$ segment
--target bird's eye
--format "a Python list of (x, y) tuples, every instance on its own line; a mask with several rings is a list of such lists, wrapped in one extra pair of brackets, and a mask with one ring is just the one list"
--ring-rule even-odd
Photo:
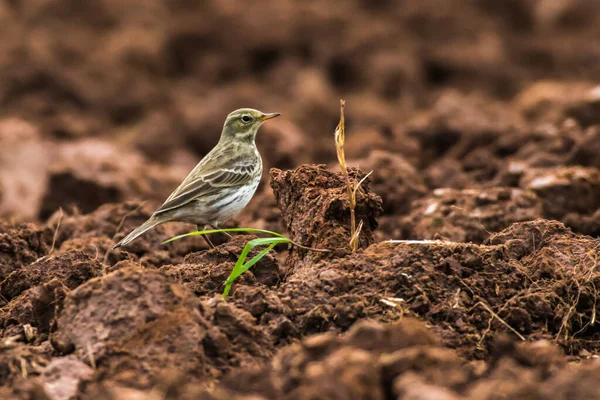
[(241, 119), (244, 123), (248, 123), (252, 121), (252, 118), (251, 117), (247, 115), (243, 115), (241, 118)]

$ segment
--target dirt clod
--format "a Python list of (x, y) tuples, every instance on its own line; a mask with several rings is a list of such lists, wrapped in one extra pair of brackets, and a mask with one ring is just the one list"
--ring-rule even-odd
[(42, 205), (42, 199), (47, 190), (48, 173), (47, 169), (52, 145), (43, 141), (39, 131), (36, 126), (15, 118), (0, 120), (0, 165), (0, 216), (12, 216), (21, 220), (31, 220)]
[(45, 393), (53, 400), (67, 400), (74, 397), (78, 394), (79, 386), (84, 380), (90, 380), (93, 376), (94, 370), (82, 362), (71, 356), (55, 358), (45, 367), (42, 373), (42, 380)]
[(15, 225), (0, 223), (0, 282), (13, 271), (17, 270), (25, 265), (27, 265), (46, 255), (49, 249), (43, 237), (43, 233), (41, 229), (31, 224)]
[(396, 219), (385, 223), (388, 225), (395, 224), (402, 227), (402, 233), (394, 238), (417, 239), (444, 239), (459, 242), (466, 242), (483, 243), (492, 232), (498, 232), (515, 222), (521, 222), (535, 219), (542, 216), (542, 203), (533, 192), (510, 188), (495, 188), (491, 189), (473, 190), (436, 189), (432, 195), (414, 202), (409, 215), (401, 219)]
[(569, 213), (589, 214), (596, 210), (600, 201), (600, 171), (595, 168), (575, 167), (561, 167), (546, 169), (529, 169), (522, 179), (521, 186), (536, 193), (543, 200), (545, 215), (551, 218), (560, 218)]
[[(182, 264), (163, 266), (160, 271), (172, 277), (190, 289), (198, 296), (207, 295), (222, 291), (225, 282), (235, 265), (246, 244), (257, 236), (245, 235), (237, 235), (227, 242), (213, 249), (206, 251), (187, 254)], [(234, 287), (240, 284), (258, 284), (270, 287), (276, 285), (281, 279), (278, 263), (273, 254), (268, 254), (251, 268), (249, 273), (243, 275), (235, 282)], [(257, 255), (260, 250), (254, 249), (248, 254), (248, 260)]]
[(410, 208), (411, 203), (415, 200), (421, 197), (426, 193), (426, 189), (424, 181), (420, 173), (409, 163), (404, 158), (392, 153), (380, 150), (375, 150), (370, 153), (368, 157), (354, 162), (350, 162), (350, 164), (359, 166), (363, 171), (373, 171), (371, 178), (370, 186), (374, 193), (379, 194), (382, 198), (384, 215), (389, 214), (401, 215), (406, 213)]
[(17, 296), (25, 290), (44, 282), (56, 279), (63, 283), (67, 289), (71, 290), (76, 288), (88, 280), (100, 275), (102, 271), (102, 267), (101, 263), (80, 252), (74, 251), (62, 255), (49, 257), (30, 264), (19, 269), (13, 272), (4, 279), (0, 285), (0, 289), (7, 301)]
[[(598, 307), (600, 228), (600, 107), (598, 48), (600, 9), (596, 0), (505, 0), (345, 1), (328, 8), (315, 1), (250, 2), (246, 8), (231, 0), (9, 1), (0, 3), (0, 399), (215, 400), (368, 399), (372, 400), (598, 399), (600, 339)], [(159, 225), (123, 249), (111, 250), (114, 243), (145, 221), (217, 142), (227, 114), (242, 106), (282, 115), (262, 126), (255, 140), (265, 168), (256, 195), (244, 210), (221, 226), (266, 229), (285, 234), (301, 245), (332, 250), (324, 253), (280, 244), (236, 281), (227, 299), (222, 298), (223, 284), (250, 235), (212, 235), (212, 251), (199, 236), (162, 244), (168, 239), (197, 229), (183, 222)], [(346, 155), (354, 183), (373, 170), (358, 194), (357, 222), (364, 222), (357, 252), (349, 252), (350, 220), (345, 178), (339, 172), (333, 140), (340, 97), (346, 101)]]
[[(291, 171), (271, 170), (271, 184), (288, 231), (292, 240), (304, 246), (344, 253), (347, 249), (350, 238), (350, 212), (345, 180), (342, 174), (329, 171), (324, 165), (317, 166), (305, 165)], [(357, 196), (356, 221), (364, 221), (359, 240), (359, 247), (364, 248), (373, 242), (373, 231), (377, 226), (376, 218), (382, 211), (381, 198), (371, 191), (368, 178), (362, 185)], [(322, 257), (326, 253), (310, 252), (300, 249), (293, 249), (288, 262), (293, 265), (312, 262)], [(365, 176), (363, 172), (354, 169), (350, 171), (351, 180), (357, 182)]]

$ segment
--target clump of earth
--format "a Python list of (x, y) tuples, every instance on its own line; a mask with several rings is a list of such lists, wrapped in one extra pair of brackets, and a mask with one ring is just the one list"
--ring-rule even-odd
[[(280, 1), (269, 6), (240, 7), (232, 1), (113, 1), (89, 3), (59, 2), (1, 3), (0, 92), (0, 397), (4, 399), (487, 399), (510, 398), (545, 399), (598, 398), (600, 338), (597, 315), (600, 212), (600, 96), (597, 39), (600, 34), (600, 10), (593, 1), (511, 1), (509, 7), (483, 1), (347, 2), (328, 8), (317, 2)], [(330, 250), (316, 253), (294, 246), (278, 246), (235, 282), (226, 300), (220, 294), (237, 258), (252, 235), (212, 235), (213, 250), (196, 236), (162, 245), (166, 239), (195, 229), (177, 222), (159, 226), (125, 248), (110, 250), (117, 240), (144, 221), (217, 141), (225, 114), (241, 106), (283, 113), (282, 118), (262, 127), (256, 140), (266, 168), (260, 188), (249, 206), (225, 226), (274, 230), (307, 247)], [(346, 155), (354, 182), (373, 171), (357, 194), (356, 218), (363, 222), (356, 253), (350, 252), (350, 213), (344, 178), (337, 165), (333, 137), (340, 96), (346, 100)]]

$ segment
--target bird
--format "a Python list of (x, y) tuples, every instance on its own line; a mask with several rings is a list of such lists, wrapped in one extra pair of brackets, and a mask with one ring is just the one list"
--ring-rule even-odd
[[(206, 154), (180, 185), (152, 215), (149, 219), (118, 242), (113, 249), (125, 246), (154, 227), (167, 222), (183, 222), (195, 224), (199, 231), (202, 227), (218, 228), (220, 224), (237, 214), (249, 203), (259, 185), (262, 175), (262, 159), (256, 146), (255, 139), (260, 126), (266, 121), (279, 116), (279, 113), (266, 113), (250, 108), (241, 108), (230, 113), (226, 118), (219, 141), (211, 151)], [(203, 236), (210, 247), (214, 247), (208, 238)]]

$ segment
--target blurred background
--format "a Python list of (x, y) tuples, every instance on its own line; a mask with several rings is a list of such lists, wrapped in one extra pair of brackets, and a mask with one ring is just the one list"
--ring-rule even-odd
[[(143, 199), (159, 204), (217, 140), (226, 114), (239, 107), (252, 107), (268, 112), (281, 112), (284, 116), (262, 127), (258, 139), (267, 172), (270, 167), (291, 168), (305, 162), (332, 163), (335, 159), (332, 134), (339, 115), (339, 98), (347, 99), (347, 157), (365, 170), (376, 169), (375, 184), (393, 187), (382, 190), (387, 213), (405, 213), (410, 201), (437, 187), (516, 186), (511, 156), (528, 166), (537, 167), (563, 163), (565, 139), (546, 141), (539, 137), (557, 137), (557, 132), (580, 132), (600, 121), (600, 3), (596, 0), (355, 0), (328, 2), (313, 0), (242, 1), (226, 0), (1, 0), (0, 9), (0, 216), (19, 221), (45, 220), (61, 207), (91, 212), (103, 203)], [(549, 156), (538, 157), (541, 145)], [(599, 163), (591, 154), (587, 165)], [(593, 148), (593, 141), (580, 149)]]

